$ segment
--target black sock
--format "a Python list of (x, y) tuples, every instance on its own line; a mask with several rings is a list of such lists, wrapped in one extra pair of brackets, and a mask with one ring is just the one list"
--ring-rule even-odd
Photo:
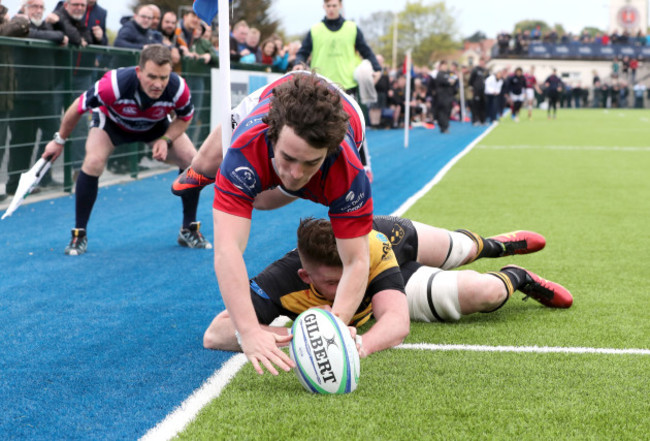
[(491, 311), (483, 311), (486, 312), (493, 312), (499, 309), (504, 305), (514, 292), (517, 289), (526, 283), (527, 274), (526, 271), (520, 268), (512, 267), (507, 267), (498, 272), (490, 272), (486, 274), (496, 277), (504, 283), (507, 293), (506, 299), (499, 305)]
[(500, 242), (496, 240), (488, 238), (482, 238), (483, 242), (483, 248), (477, 257), (478, 258), (495, 258), (500, 257), (504, 254), (505, 250), (504, 245)]
[(189, 228), (190, 224), (196, 221), (196, 218), (199, 200), (200, 192), (188, 192), (182, 195), (181, 197), (183, 208), (183, 228)]
[(469, 237), (476, 245), (477, 249), (477, 256), (468, 263), (484, 257), (491, 258), (501, 257), (505, 251), (504, 245), (500, 242), (494, 239), (484, 238), (481, 236), (468, 230), (462, 229), (454, 230)]
[(494, 272), (488, 273), (501, 279), (504, 283), (510, 295), (516, 290), (527, 283), (527, 273), (524, 269), (515, 267), (507, 267), (498, 272)]
[(76, 222), (75, 227), (86, 229), (92, 209), (96, 200), (98, 192), (98, 177), (88, 175), (81, 170), (80, 171), (76, 181), (75, 193), (76, 197), (75, 203), (76, 213)]

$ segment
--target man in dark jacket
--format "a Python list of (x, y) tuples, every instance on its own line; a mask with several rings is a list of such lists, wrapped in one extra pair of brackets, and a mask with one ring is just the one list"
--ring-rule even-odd
[(94, 31), (85, 24), (85, 17), (87, 5), (87, 0), (65, 0), (61, 8), (55, 10), (54, 15), (58, 16), (58, 20), (54, 25), (54, 29), (61, 31), (69, 38), (69, 45), (86, 47), (89, 44), (101, 44), (104, 36), (102, 30)]
[(481, 58), (477, 66), (472, 69), (469, 80), (469, 85), (472, 92), (472, 101), (471, 105), (472, 115), (472, 122), (474, 125), (485, 124), (487, 117), (487, 108), (485, 92), (485, 80), (488, 76), (488, 72), (485, 66), (485, 60)]
[(519, 123), (519, 113), (525, 99), (526, 80), (523, 74), (523, 68), (517, 67), (514, 74), (507, 79), (505, 85), (506, 90), (512, 103), (511, 114), (512, 120)]
[(122, 20), (123, 26), (119, 31), (114, 43), (114, 47), (120, 47), (138, 49), (142, 49), (145, 45), (158, 43), (162, 43), (162, 35), (150, 29), (153, 18), (153, 11), (148, 5), (139, 5), (132, 19)]
[(438, 74), (435, 79), (436, 91), (436, 96), (434, 106), (434, 114), (440, 128), (441, 133), (448, 133), (449, 127), (449, 120), (454, 96), (456, 92), (457, 82), (457, 78), (451, 75), (449, 71), (447, 62), (443, 60), (439, 64)]

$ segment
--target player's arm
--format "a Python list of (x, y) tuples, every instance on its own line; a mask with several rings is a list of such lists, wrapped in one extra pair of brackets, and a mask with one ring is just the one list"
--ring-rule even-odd
[[(222, 311), (215, 317), (205, 332), (203, 339), (203, 344), (206, 349), (223, 350), (237, 352), (241, 352), (242, 350), (235, 333), (235, 328), (228, 311)], [(290, 329), (286, 327), (261, 325), (262, 329), (272, 332), (280, 336), (285, 337), (289, 335)], [(289, 344), (289, 338), (288, 340), (280, 345), (284, 346)]]
[(186, 131), (190, 124), (191, 119), (187, 119), (187, 120), (176, 117), (170, 124), (163, 136), (152, 143), (152, 158), (163, 162), (167, 159), (168, 149), (169, 145), (172, 143)]
[(79, 102), (80, 98), (77, 98), (68, 108), (65, 113), (58, 132), (59, 136), (58, 140), (51, 140), (46, 146), (43, 154), (42, 155), (43, 158), (51, 157), (53, 162), (59, 157), (63, 151), (64, 143), (60, 143), (60, 141), (64, 141), (68, 139), (74, 129), (80, 120), (83, 114), (79, 112)]
[(260, 210), (270, 210), (282, 207), (296, 200), (297, 197), (286, 194), (278, 187), (272, 189), (266, 190), (257, 195), (253, 203), (253, 208)]
[(366, 333), (362, 335), (362, 343), (360, 353), (360, 357), (366, 357), (372, 353), (393, 347), (401, 343), (408, 334), (410, 329), (410, 322), (408, 306), (406, 295), (402, 292), (392, 289), (387, 289), (379, 292), (373, 296), (372, 301), (373, 314), (376, 318), (376, 322)]
[(263, 330), (257, 319), (250, 296), (248, 275), (243, 257), (250, 231), (251, 219), (235, 216), (213, 208), (215, 244), (214, 249), (214, 265), (220, 291), (226, 307), (235, 328), (239, 333), (241, 340), (241, 348), (259, 374), (263, 373), (262, 365), (274, 375), (279, 374), (273, 365), (287, 371), (294, 365), (288, 356), (276, 345), (288, 342), (290, 337), (283, 338)]
[(369, 243), (367, 234), (359, 237), (346, 239), (336, 238), (337, 249), (343, 265), (343, 273), (337, 289), (334, 303), (332, 307), (333, 313), (339, 317), (345, 323), (349, 323), (355, 312), (359, 306), (366, 291), (369, 274)]

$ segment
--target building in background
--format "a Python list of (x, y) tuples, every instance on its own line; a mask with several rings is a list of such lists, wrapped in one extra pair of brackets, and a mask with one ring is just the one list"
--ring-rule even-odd
[(626, 32), (630, 35), (635, 35), (639, 32), (646, 34), (648, 26), (648, 0), (610, 0), (610, 10), (609, 33), (617, 32), (618, 34), (622, 34)]

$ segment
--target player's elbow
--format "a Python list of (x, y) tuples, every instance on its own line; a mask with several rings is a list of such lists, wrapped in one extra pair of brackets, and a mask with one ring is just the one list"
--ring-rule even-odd
[(203, 346), (207, 349), (233, 351), (241, 351), (241, 349), (235, 335), (235, 330), (230, 319), (225, 313), (220, 313), (213, 321), (204, 333), (203, 340)]
[(402, 343), (410, 333), (410, 320), (408, 316), (402, 317), (396, 322), (395, 327), (395, 341), (393, 346), (396, 346)]
[(206, 349), (220, 349), (218, 344), (218, 340), (211, 330), (209, 329), (205, 331), (203, 338), (203, 347)]

